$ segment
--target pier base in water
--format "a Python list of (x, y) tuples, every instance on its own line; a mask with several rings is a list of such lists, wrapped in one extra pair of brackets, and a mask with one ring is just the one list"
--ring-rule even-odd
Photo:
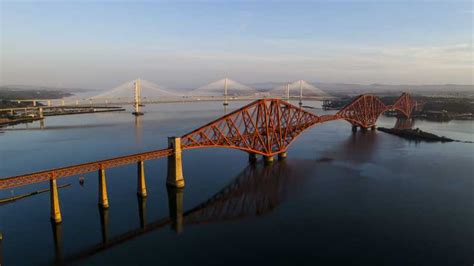
[(181, 142), (181, 138), (177, 137), (169, 137), (168, 139), (169, 147), (173, 149), (173, 155), (169, 156), (168, 159), (167, 185), (178, 188), (183, 188), (185, 185), (182, 168), (182, 157)]
[(139, 161), (137, 164), (137, 195), (140, 197), (147, 197), (147, 193), (145, 177), (144, 166), (144, 161)]
[(248, 158), (250, 163), (254, 163), (257, 162), (257, 154), (255, 153), (249, 153), (249, 158)]
[(278, 156), (278, 160), (283, 160), (287, 158), (287, 152), (281, 152), (283, 153), (279, 153)]
[(272, 156), (264, 156), (264, 163), (266, 164), (270, 164), (274, 162), (274, 157)]
[(108, 200), (107, 189), (105, 174), (105, 168), (100, 168), (98, 172), (99, 178), (98, 182), (99, 184), (99, 206), (103, 208), (109, 208), (109, 204)]
[(58, 191), (57, 184), (57, 180), (53, 177), (50, 181), (50, 195), (51, 215), (51, 219), (53, 223), (58, 224), (62, 222), (62, 218), (60, 209)]

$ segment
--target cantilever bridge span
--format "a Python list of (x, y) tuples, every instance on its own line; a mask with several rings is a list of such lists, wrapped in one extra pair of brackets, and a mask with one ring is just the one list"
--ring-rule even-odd
[(271, 162), (276, 154), (280, 158), (285, 158), (288, 147), (303, 131), (315, 125), (334, 120), (345, 120), (352, 124), (353, 129), (374, 127), (379, 116), (384, 112), (391, 110), (399, 111), (403, 115), (408, 118), (417, 107), (417, 103), (408, 93), (404, 93), (391, 105), (386, 105), (376, 96), (369, 94), (360, 95), (335, 114), (319, 116), (279, 99), (265, 99), (257, 100), (245, 106), (207, 124), (181, 137), (169, 137), (169, 148), (93, 162), (59, 168), (17, 176), (0, 179), (0, 190), (32, 184), (46, 181), (50, 181), (51, 193), (51, 212), (52, 218), (56, 223), (61, 221), (56, 181), (59, 178), (98, 171), (99, 177), (99, 203), (104, 209), (108, 207), (107, 191), (105, 177), (105, 169), (133, 163), (137, 163), (138, 172), (137, 187), (138, 196), (146, 197), (146, 190), (144, 168), (144, 161), (168, 156), (168, 173), (167, 184), (176, 187), (184, 187), (181, 158), (182, 150), (216, 147), (238, 149), (249, 153), (251, 162), (255, 160), (257, 154), (263, 155), (266, 162)]

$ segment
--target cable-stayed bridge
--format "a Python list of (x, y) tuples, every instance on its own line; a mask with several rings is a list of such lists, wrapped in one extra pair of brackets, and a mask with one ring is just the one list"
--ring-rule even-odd
[[(142, 114), (140, 107), (144, 104), (148, 104), (172, 102), (216, 101), (223, 101), (226, 106), (228, 101), (249, 100), (253, 100), (261, 98), (285, 98), (283, 99), (297, 98), (301, 101), (304, 99), (309, 99), (322, 100), (332, 98), (329, 94), (315, 87), (302, 79), (273, 89), (269, 91), (262, 92), (234, 80), (228, 78), (224, 78), (210, 83), (190, 91), (181, 91), (164, 87), (148, 80), (138, 79), (124, 82), (109, 90), (104, 91), (92, 96), (74, 96), (62, 99), (18, 99), (17, 102), (31, 102), (31, 109), (39, 109), (38, 102), (44, 107), (50, 108), (61, 107), (106, 107), (110, 105), (120, 106), (127, 105), (133, 105), (135, 114)], [(14, 108), (7, 110), (1, 110), (13, 113)]]
[(133, 100), (135, 91), (135, 83), (140, 80), (141, 86), (141, 97), (146, 98), (172, 97), (181, 97), (181, 94), (173, 91), (149, 81), (140, 79), (125, 82), (111, 89), (89, 98), (100, 101), (105, 99), (116, 100), (122, 99), (125, 100)]

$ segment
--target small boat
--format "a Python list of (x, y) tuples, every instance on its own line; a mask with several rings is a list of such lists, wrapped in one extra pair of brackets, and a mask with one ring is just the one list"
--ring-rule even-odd
[(82, 187), (84, 185), (85, 179), (82, 175), (80, 178), (79, 176), (79, 183)]

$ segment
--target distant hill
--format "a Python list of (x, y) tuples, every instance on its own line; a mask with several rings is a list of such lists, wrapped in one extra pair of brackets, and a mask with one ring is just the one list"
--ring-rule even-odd
[(31, 99), (57, 99), (74, 95), (70, 92), (63, 91), (57, 90), (48, 90), (28, 89), (24, 89), (20, 90), (16, 89), (0, 89), (0, 100), (8, 100)]
[(40, 90), (53, 91), (59, 91), (78, 92), (85, 92), (90, 90), (79, 88), (63, 88), (53, 87), (43, 86), (23, 85), (3, 85), (1, 86), (0, 87), (0, 91), (28, 91), (35, 90), (42, 91)]
[[(307, 83), (331, 95), (337, 96), (342, 94), (347, 95), (366, 93), (371, 93), (387, 95), (396, 95), (402, 92), (410, 92), (416, 94), (430, 95), (437, 96), (443, 95), (450, 96), (456, 96), (461, 95), (470, 96), (468, 95), (474, 96), (474, 85), (445, 84), (443, 85), (433, 85), (429, 84), (425, 85), (400, 85), (378, 84), (372, 84), (368, 85), (360, 84), (332, 83), (311, 82)], [(267, 82), (263, 83), (257, 83), (248, 85), (260, 91), (269, 91), (275, 88), (286, 86), (287, 83), (283, 82)]]
[(358, 84), (330, 83), (325, 83), (313, 82), (316, 86), (321, 88), (327, 91), (333, 91), (339, 93), (361, 93), (361, 92), (386, 94), (404, 92), (410, 92), (416, 94), (428, 94), (443, 93), (447, 94), (465, 92), (470, 92), (474, 93), (474, 85), (459, 85), (455, 84), (433, 85), (428, 84), (426, 85), (403, 85), (375, 84), (366, 85)]

